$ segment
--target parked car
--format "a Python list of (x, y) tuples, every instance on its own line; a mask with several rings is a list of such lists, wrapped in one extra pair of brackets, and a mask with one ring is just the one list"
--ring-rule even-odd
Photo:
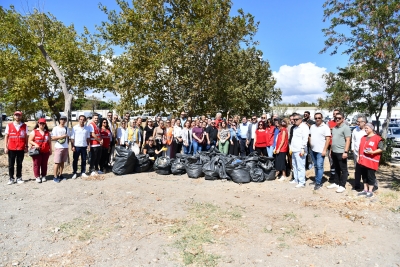
[(388, 130), (388, 135), (387, 137), (391, 139), (393, 139), (393, 142), (394, 140), (396, 146), (399, 147), (400, 147), (400, 127), (389, 127)]
[(6, 121), (13, 121), (13, 117), (12, 116), (8, 116), (6, 119)]

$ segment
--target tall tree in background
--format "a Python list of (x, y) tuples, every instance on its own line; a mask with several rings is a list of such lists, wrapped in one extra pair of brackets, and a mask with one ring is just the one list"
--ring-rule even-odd
[(72, 95), (83, 96), (85, 91), (89, 89), (99, 90), (110, 89), (106, 60), (111, 57), (111, 52), (106, 49), (107, 47), (85, 29), (82, 35), (77, 34), (73, 25), (67, 27), (50, 14), (46, 14), (35, 10), (30, 14), (23, 15), (19, 13), (12, 6), (7, 10), (0, 6), (0, 59), (0, 80), (10, 86), (2, 87), (2, 97), (5, 102), (13, 99), (18, 102), (29, 98), (30, 103), (23, 103), (22, 109), (30, 108), (34, 103), (50, 110), (52, 114), (59, 118), (60, 100), (64, 101), (64, 113), (70, 117)]
[(330, 27), (322, 30), (327, 38), (324, 49), (320, 52), (325, 52), (332, 48), (331, 54), (336, 54), (340, 46), (345, 46), (343, 53), (350, 55), (350, 65), (358, 67), (373, 90), (381, 90), (383, 98), (387, 108), (386, 127), (383, 128), (382, 137), (387, 137), (387, 125), (389, 125), (392, 109), (400, 101), (400, 79), (399, 75), (400, 71), (400, 13), (400, 4), (398, 0), (329, 0), (324, 3), (324, 20), (330, 20)]
[[(133, 0), (131, 6), (127, 1), (118, 0), (120, 12), (109, 10), (104, 6), (100, 6), (107, 15), (109, 21), (103, 23), (102, 32), (105, 38), (115, 45), (120, 46), (126, 51), (113, 60), (113, 73), (117, 91), (121, 96), (122, 103), (130, 106), (132, 101), (146, 97), (146, 108), (156, 110), (185, 110), (192, 114), (199, 112), (205, 113), (230, 107), (239, 112), (249, 113), (255, 110), (268, 109), (269, 104), (280, 99), (280, 90), (274, 89), (275, 81), (269, 68), (268, 62), (260, 59), (261, 53), (255, 49), (256, 43), (253, 39), (258, 24), (254, 22), (254, 17), (239, 10), (237, 16), (231, 17), (230, 12), (232, 4), (231, 0), (166, 0), (162, 1), (142, 0)], [(249, 49), (242, 49), (245, 45)]]

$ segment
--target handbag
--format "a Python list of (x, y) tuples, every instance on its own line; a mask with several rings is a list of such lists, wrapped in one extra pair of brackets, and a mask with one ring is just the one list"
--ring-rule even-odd
[(32, 147), (34, 148), (29, 149), (28, 151), (28, 155), (32, 157), (33, 156), (39, 155), (40, 152), (39, 149)]

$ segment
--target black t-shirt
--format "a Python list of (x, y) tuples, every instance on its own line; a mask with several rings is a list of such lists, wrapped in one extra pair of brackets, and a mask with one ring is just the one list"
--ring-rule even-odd
[(145, 141), (148, 141), (149, 137), (153, 136), (154, 128), (154, 127), (150, 129), (147, 125), (144, 129), (145, 133), (146, 131)]
[(218, 129), (212, 126), (208, 126), (206, 129), (206, 133), (208, 133), (210, 142), (213, 141), (217, 141)]
[(151, 147), (151, 146), (148, 145), (150, 144), (146, 144), (144, 147), (144, 148), (149, 156), (150, 157), (154, 157), (156, 156), (155, 149), (156, 151), (156, 147), (154, 146)]

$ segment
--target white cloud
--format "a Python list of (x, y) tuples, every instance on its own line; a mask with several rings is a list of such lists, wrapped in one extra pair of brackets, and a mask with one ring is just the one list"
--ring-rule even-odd
[(293, 66), (289, 66), (285, 65), (281, 66), (278, 72), (272, 72), (277, 81), (276, 87), (280, 88), (282, 91), (282, 98), (284, 103), (297, 103), (301, 101), (314, 102), (320, 97), (324, 97), (327, 95), (323, 92), (326, 86), (322, 75), (327, 73), (326, 68), (316, 66), (314, 63), (309, 62)]

